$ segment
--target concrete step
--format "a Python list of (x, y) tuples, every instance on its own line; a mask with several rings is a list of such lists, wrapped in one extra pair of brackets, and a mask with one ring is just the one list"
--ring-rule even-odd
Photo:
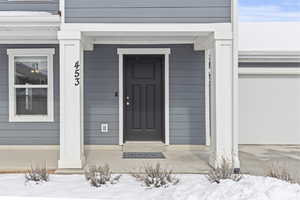
[(162, 142), (126, 142), (123, 146), (123, 152), (165, 152), (166, 150), (166, 145)]
[(65, 175), (78, 174), (84, 174), (84, 170), (82, 169), (57, 169), (55, 172), (55, 174)]

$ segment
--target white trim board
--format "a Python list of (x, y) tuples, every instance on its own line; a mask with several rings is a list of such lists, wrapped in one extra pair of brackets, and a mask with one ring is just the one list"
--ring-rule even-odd
[(58, 29), (60, 25), (60, 16), (58, 15), (38, 15), (38, 14), (30, 16), (18, 16), (17, 13), (18, 13), (16, 10), (16, 16), (1, 16), (0, 19), (0, 27), (13, 27), (36, 28), (53, 28)]
[(300, 68), (261, 68), (255, 67), (257, 68), (252, 67), (250, 68), (239, 68), (239, 74), (242, 75), (300, 75)]
[(65, 22), (65, 0), (59, 0), (59, 10), (61, 14), (61, 23), (64, 24)]
[(206, 125), (205, 135), (206, 141), (206, 145), (209, 146), (210, 144), (211, 135), (210, 132), (210, 79), (210, 52), (209, 50), (205, 50), (205, 117), (206, 121), (205, 125)]
[(145, 55), (149, 54), (152, 55), (166, 55), (170, 54), (170, 49), (168, 48), (128, 48), (126, 49), (122, 48), (118, 48), (117, 52), (119, 55), (122, 54), (128, 55), (132, 54)]
[[(0, 151), (9, 150), (39, 150), (43, 151), (52, 150), (59, 151), (60, 149), (60, 145), (0, 145)], [(117, 145), (84, 145), (84, 149), (87, 150), (114, 150), (121, 151), (122, 149)]]
[(278, 63), (293, 62), (300, 62), (300, 51), (239, 51), (239, 62), (247, 63), (260, 62), (267, 63), (274, 62)]
[(169, 122), (170, 124), (169, 117), (169, 55), (171, 52), (170, 48), (119, 48), (118, 47), (117, 52), (119, 56), (119, 145), (123, 145), (124, 137), (123, 108), (123, 87), (124, 89), (123, 82), (123, 67), (123, 55), (133, 54), (140, 55), (164, 55), (165, 60), (164, 67), (164, 87), (165, 91), (164, 95), (165, 99), (165, 107), (164, 105), (165, 110), (164, 114), (165, 126), (165, 144), (168, 145), (170, 144), (169, 133)]
[[(0, 151), (9, 151), (14, 150), (18, 151), (30, 150), (49, 151), (59, 151), (60, 145), (0, 145)], [(122, 147), (118, 145), (84, 145), (84, 149), (87, 151), (95, 151), (99, 150), (100, 151), (107, 150), (118, 151), (122, 151)], [(168, 150), (174, 150), (172, 151), (181, 150), (206, 150), (207, 148), (207, 146), (203, 145), (169, 145), (168, 148)]]
[(217, 32), (220, 34), (225, 33), (231, 33), (232, 29), (232, 23), (63, 23), (61, 29), (62, 30), (67, 30), (87, 32), (100, 32), (96, 35), (101, 36), (113, 36), (113, 33), (119, 35), (123, 34), (122, 37), (128, 35), (137, 36), (133, 34), (148, 33), (145, 35), (158, 35), (162, 36), (164, 33), (177, 36), (182, 36), (193, 35), (197, 37), (202, 34)]

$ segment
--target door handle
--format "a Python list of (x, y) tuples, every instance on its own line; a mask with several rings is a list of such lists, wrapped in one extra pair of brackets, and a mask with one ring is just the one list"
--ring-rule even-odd
[(127, 107), (130, 106), (130, 100), (129, 102), (130, 98), (131, 97), (127, 96), (125, 98), (125, 104)]

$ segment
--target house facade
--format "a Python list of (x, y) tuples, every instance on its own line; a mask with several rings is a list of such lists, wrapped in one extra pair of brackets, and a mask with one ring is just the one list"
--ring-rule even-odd
[[(232, 161), (235, 168), (239, 168), (238, 143), (256, 143), (262, 132), (270, 132), (268, 126), (263, 129), (253, 128), (256, 115), (261, 116), (258, 104), (253, 105), (245, 92), (249, 90), (254, 95), (256, 90), (251, 85), (259, 79), (252, 78), (265, 71), (253, 72), (253, 69), (267, 70), (275, 67), (280, 75), (288, 65), (289, 74), (299, 81), (297, 77), (299, 64), (299, 45), (294, 49), (279, 53), (276, 49), (261, 49), (266, 52), (262, 57), (256, 48), (246, 47), (239, 57), (237, 4), (236, 0), (217, 1), (197, 0), (178, 1), (172, 0), (150, 0), (134, 1), (106, 0), (102, 1), (92, 0), (15, 1), (11, 0), (0, 0), (0, 96), (1, 102), (0, 117), (0, 144), (3, 148), (7, 147), (32, 146), (38, 147), (49, 146), (59, 146), (60, 157), (58, 163), (58, 168), (82, 168), (85, 163), (85, 147), (110, 146), (124, 145), (129, 142), (161, 142), (166, 145), (209, 145), (211, 149), (210, 164), (216, 166), (222, 157)], [(289, 122), (292, 136), (299, 130), (297, 118), (297, 109), (291, 109), (293, 122)], [(271, 143), (276, 144), (284, 135), (279, 134)], [(246, 38), (242, 44), (246, 46), (250, 43)], [(249, 115), (251, 105), (256, 112)], [(289, 106), (296, 108), (296, 99)], [(289, 144), (290, 140), (286, 139), (282, 143)], [(290, 94), (295, 94), (294, 90), (290, 88)], [(262, 141), (267, 143), (269, 136)], [(281, 80), (275, 79), (279, 86)], [(288, 80), (286, 84), (295, 85)]]

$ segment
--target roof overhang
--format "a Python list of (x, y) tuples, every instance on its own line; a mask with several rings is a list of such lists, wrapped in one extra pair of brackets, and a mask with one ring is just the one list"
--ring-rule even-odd
[(60, 15), (53, 15), (49, 13), (37, 12), (0, 12), (0, 44), (20, 44), (27, 43), (25, 44), (48, 43), (58, 43), (57, 36), (57, 32), (60, 27)]

